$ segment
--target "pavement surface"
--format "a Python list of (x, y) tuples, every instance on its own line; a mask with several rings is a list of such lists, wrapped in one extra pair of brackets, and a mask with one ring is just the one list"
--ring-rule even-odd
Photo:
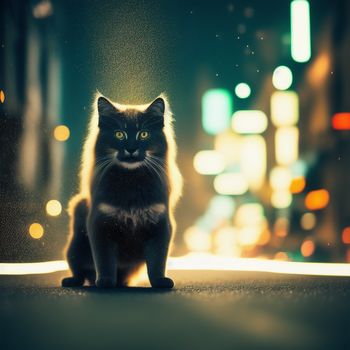
[(241, 272), (175, 271), (170, 274), (177, 283), (176, 288), (170, 291), (155, 290), (145, 287), (109, 290), (99, 290), (93, 287), (66, 289), (59, 287), (59, 282), (64, 273), (30, 276), (0, 276), (0, 349), (7, 349), (285, 349), (350, 349), (350, 278), (284, 275), (269, 273)]

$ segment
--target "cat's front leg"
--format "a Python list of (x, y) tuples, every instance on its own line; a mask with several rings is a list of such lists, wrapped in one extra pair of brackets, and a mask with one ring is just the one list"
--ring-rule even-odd
[(157, 288), (170, 288), (174, 287), (174, 283), (172, 279), (165, 277), (166, 262), (168, 254), (169, 246), (171, 238), (171, 227), (168, 218), (163, 218), (158, 224), (151, 238), (146, 242), (145, 249), (145, 254), (148, 276), (152, 287)]
[(96, 279), (95, 283), (97, 287), (102, 288), (111, 288), (116, 286), (117, 282), (116, 256), (114, 243), (111, 241), (103, 230), (103, 227), (99, 227), (96, 220), (91, 219), (89, 223), (88, 228), (88, 234), (95, 267), (96, 273)]

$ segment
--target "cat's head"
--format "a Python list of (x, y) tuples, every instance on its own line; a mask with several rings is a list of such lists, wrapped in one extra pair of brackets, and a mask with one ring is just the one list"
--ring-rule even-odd
[(96, 156), (97, 160), (110, 159), (118, 166), (127, 169), (135, 169), (150, 162), (157, 160), (157, 162), (164, 159), (167, 149), (166, 137), (163, 132), (164, 122), (165, 102), (163, 98), (159, 97), (144, 109), (132, 108), (122, 108), (101, 96), (97, 101), (99, 135), (96, 144)]

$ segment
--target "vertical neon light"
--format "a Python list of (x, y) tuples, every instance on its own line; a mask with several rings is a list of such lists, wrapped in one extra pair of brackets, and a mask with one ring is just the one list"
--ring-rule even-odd
[(230, 121), (233, 110), (233, 106), (232, 97), (229, 91), (224, 89), (214, 89), (206, 91), (202, 98), (202, 124), (203, 128), (208, 134), (215, 135), (224, 131), (230, 127)]
[(311, 46), (310, 23), (310, 9), (308, 1), (304, 0), (295, 0), (291, 2), (291, 55), (293, 59), (297, 62), (306, 62), (310, 59), (311, 55)]

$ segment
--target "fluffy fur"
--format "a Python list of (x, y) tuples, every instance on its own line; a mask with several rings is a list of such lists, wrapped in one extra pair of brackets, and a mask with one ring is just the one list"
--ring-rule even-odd
[[(93, 106), (93, 111), (89, 126), (88, 135), (84, 144), (80, 177), (80, 192), (72, 198), (69, 204), (70, 224), (70, 239), (66, 253), (72, 276), (61, 281), (63, 286), (81, 286), (87, 281), (100, 287), (125, 286), (145, 262), (152, 287), (173, 287), (173, 281), (165, 276), (165, 266), (170, 244), (175, 230), (174, 210), (181, 194), (182, 186), (182, 178), (176, 163), (176, 146), (173, 129), (173, 118), (166, 99), (163, 94), (150, 104), (140, 105), (121, 105), (108, 100), (100, 94), (97, 94)], [(124, 141), (113, 139), (117, 128), (125, 134)], [(139, 133), (146, 129), (151, 136), (144, 143), (140, 138)]]

